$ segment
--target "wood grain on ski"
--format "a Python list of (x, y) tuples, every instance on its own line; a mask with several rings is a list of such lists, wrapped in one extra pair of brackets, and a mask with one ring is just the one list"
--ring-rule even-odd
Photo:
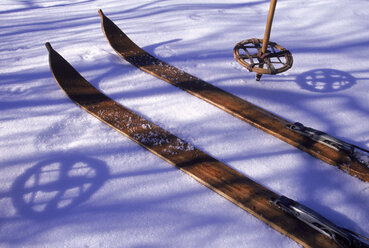
[(188, 92), (212, 104), (234, 116), (276, 137), (329, 164), (336, 166), (342, 170), (364, 181), (369, 182), (369, 168), (352, 159), (346, 154), (335, 150), (323, 144), (317, 142), (303, 135), (286, 128), (287, 124), (292, 124), (292, 123), (276, 115), (253, 104), (227, 92), (158, 59), (148, 53), (138, 46), (117, 26), (99, 10), (99, 12), (102, 22), (102, 28), (105, 35), (110, 44), (117, 53), (123, 58), (136, 67)]
[(270, 203), (271, 199), (278, 198), (277, 194), (250, 179), (205, 153), (133, 112), (106, 96), (94, 87), (75, 70), (72, 66), (47, 43), (46, 45), (49, 51), (49, 61), (51, 70), (55, 79), (70, 99), (89, 113), (137, 143), (194, 178), (198, 181), (253, 215), (281, 233), (287, 236), (306, 247), (338, 247), (336, 243), (320, 233)]

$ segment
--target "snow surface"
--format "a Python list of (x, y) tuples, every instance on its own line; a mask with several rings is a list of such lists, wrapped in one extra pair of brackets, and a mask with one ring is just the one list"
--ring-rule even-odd
[(162, 160), (107, 126), (72, 103), (57, 85), (49, 70), (47, 51), (43, 44), (47, 41), (96, 87), (117, 101), (279, 194), (295, 199), (322, 214), (336, 223), (369, 237), (369, 185), (282, 142), (225, 113), (219, 109), (141, 71), (120, 59), (110, 47), (102, 33), (97, 12), (100, 8), (139, 45), (161, 59), (236, 95), (283, 117), (324, 131), (367, 149), (369, 145), (369, 108), (368, 103), (369, 81), (369, 2), (365, 0), (316, 0), (302, 1), (282, 0), (278, 2), (271, 38), (294, 53), (294, 66), (287, 73), (274, 76), (264, 76), (260, 83), (233, 59), (232, 51), (235, 44), (244, 39), (263, 36), (269, 0), (166, 0), (126, 1), (112, 0), (2, 0), (0, 4), (0, 138), (0, 247), (300, 247), (295, 242), (282, 235)]

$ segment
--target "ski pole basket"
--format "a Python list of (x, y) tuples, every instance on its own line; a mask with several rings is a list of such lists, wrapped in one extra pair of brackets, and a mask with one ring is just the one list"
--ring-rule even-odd
[(269, 41), (271, 31), (272, 23), (276, 6), (277, 0), (271, 0), (267, 21), (264, 37), (263, 39), (257, 39), (255, 38), (244, 40), (236, 44), (233, 53), (234, 53), (234, 57), (239, 63), (245, 67), (251, 72), (257, 72), (256, 79), (258, 82), (263, 74), (275, 74), (283, 72), (287, 70), (292, 67), (293, 62), (293, 58), (291, 53), (286, 49), (276, 43)]
[(255, 72), (258, 74), (277, 74), (286, 71), (292, 67), (293, 62), (293, 58), (291, 52), (276, 43), (272, 42), (268, 42), (267, 49), (265, 53), (262, 52), (262, 47), (263, 41), (262, 39), (252, 38), (253, 39), (244, 40), (236, 44), (234, 51), (234, 57), (237, 61), (251, 72)]

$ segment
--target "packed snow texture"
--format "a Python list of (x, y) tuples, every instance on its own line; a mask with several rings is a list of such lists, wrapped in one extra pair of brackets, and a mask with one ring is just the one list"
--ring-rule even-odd
[(141, 71), (119, 58), (108, 44), (102, 32), (97, 12), (100, 8), (139, 45), (155, 56), (214, 85), (294, 122), (298, 121), (364, 148), (369, 148), (369, 108), (368, 103), (369, 81), (369, 2), (365, 0), (314, 0), (304, 1), (282, 0), (277, 4), (271, 39), (291, 51), (294, 57), (293, 68), (281, 75), (263, 76), (260, 82), (233, 59), (232, 51), (235, 44), (244, 39), (263, 37), (270, 0), (174, 0), (160, 1), (74, 0), (2, 0), (0, 4), (0, 138), (0, 247), (270, 247), (300, 247), (297, 243), (282, 235), (98, 120), (70, 101), (54, 80), (48, 66), (48, 54), (44, 44), (47, 40), (93, 85), (115, 100), (275, 192), (292, 198), (320, 213), (337, 224), (369, 237), (369, 185), (274, 138), (209, 104)]

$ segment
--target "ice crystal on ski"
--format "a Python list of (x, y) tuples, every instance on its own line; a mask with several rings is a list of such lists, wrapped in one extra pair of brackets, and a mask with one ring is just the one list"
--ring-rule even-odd
[(151, 125), (148, 123), (144, 124), (141, 124), (141, 127), (144, 129), (152, 129)]
[[(152, 131), (151, 131), (147, 133), (135, 133), (133, 136), (134, 139), (141, 143), (145, 145), (156, 146), (160, 146), (166, 143), (169, 143), (170, 141), (164, 137), (159, 133)], [(148, 125), (150, 124), (146, 124), (144, 125)]]
[(191, 145), (178, 138), (177, 139), (174, 143), (168, 146), (171, 148), (177, 150), (187, 151), (191, 151), (194, 150), (194, 147)]

